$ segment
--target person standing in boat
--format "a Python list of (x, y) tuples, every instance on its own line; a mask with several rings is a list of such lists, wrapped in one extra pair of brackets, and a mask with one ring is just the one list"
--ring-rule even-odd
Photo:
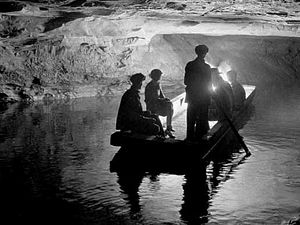
[(230, 119), (232, 118), (233, 100), (233, 93), (230, 84), (223, 79), (220, 75), (218, 68), (212, 68), (211, 71), (214, 89), (213, 100), (215, 103), (217, 111), (218, 119), (220, 121), (225, 120), (223, 113), (224, 112), (229, 118)]
[(166, 98), (162, 90), (160, 83), (160, 81), (162, 74), (161, 70), (157, 69), (153, 69), (150, 74), (150, 76), (152, 80), (146, 85), (145, 90), (145, 95), (146, 109), (153, 113), (157, 114), (161, 116), (166, 116), (167, 118), (167, 127), (165, 131), (165, 134), (169, 136), (171, 138), (175, 138), (175, 136), (171, 133), (174, 132), (172, 126), (173, 106), (172, 101), (171, 103), (170, 99)]
[(184, 84), (186, 85), (186, 102), (188, 103), (187, 112), (187, 131), (186, 140), (192, 141), (201, 139), (204, 134), (206, 134), (209, 129), (208, 116), (208, 108), (210, 103), (211, 97), (211, 89), (212, 85), (211, 80), (211, 69), (209, 65), (205, 62), (205, 57), (209, 50), (206, 45), (199, 45), (195, 47), (195, 52), (197, 56), (193, 61), (188, 62), (185, 68)]
[(145, 80), (145, 76), (141, 73), (136, 73), (129, 78), (132, 84), (130, 88), (122, 96), (118, 112), (116, 126), (116, 130), (126, 131), (130, 131), (135, 133), (139, 133), (151, 135), (159, 135), (164, 137), (164, 133), (162, 125), (157, 115), (153, 114), (149, 111), (143, 111), (141, 102), (139, 92), (142, 86), (142, 82)]
[(238, 110), (242, 105), (243, 107), (244, 102), (246, 98), (246, 95), (245, 90), (241, 84), (237, 81), (237, 72), (233, 70), (231, 70), (227, 72), (227, 76), (231, 86), (233, 94), (233, 110)]

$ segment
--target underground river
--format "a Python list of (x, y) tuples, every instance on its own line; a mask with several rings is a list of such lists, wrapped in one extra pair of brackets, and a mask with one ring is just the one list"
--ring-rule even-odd
[[(218, 224), (280, 224), (300, 214), (300, 155), (299, 151), (300, 123), (300, 92), (298, 87), (292, 89), (273, 87), (272, 88), (258, 88), (255, 99), (255, 114), (240, 132), (252, 153), (251, 157), (241, 161), (242, 151), (233, 155), (217, 165), (208, 165), (207, 170), (207, 180), (202, 180), (194, 176), (167, 174), (146, 174), (141, 177), (124, 178), (110, 172), (109, 163), (119, 148), (109, 145), (110, 136), (115, 130), (115, 119), (120, 98), (116, 97), (75, 99), (68, 102), (54, 102), (50, 104), (41, 104), (35, 103), (30, 105), (14, 104), (0, 112), (0, 192), (2, 221), (8, 221), (8, 224), (22, 223), (39, 224), (189, 224), (196, 222)], [(183, 124), (175, 124), (176, 136), (184, 136), (185, 132)]]

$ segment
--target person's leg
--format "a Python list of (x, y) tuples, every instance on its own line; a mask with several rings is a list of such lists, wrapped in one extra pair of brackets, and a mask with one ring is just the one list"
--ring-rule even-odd
[(151, 117), (155, 119), (155, 123), (159, 128), (159, 133), (157, 134), (164, 136), (165, 136), (163, 127), (158, 115), (154, 114), (152, 114)]
[(197, 114), (196, 127), (195, 136), (197, 140), (201, 140), (202, 136), (206, 134), (207, 133), (209, 129), (208, 114), (208, 105), (206, 104), (199, 104), (199, 106), (197, 108)]
[(172, 127), (172, 122), (173, 112), (174, 114), (173, 106), (172, 102), (168, 102), (167, 105), (167, 129), (171, 131), (174, 131)]
[(132, 124), (132, 130), (137, 133), (145, 134), (150, 135), (155, 135), (160, 134), (161, 130), (158, 124), (157, 125), (155, 120), (155, 122), (149, 119), (141, 119)]
[(187, 109), (187, 128), (186, 139), (188, 140), (192, 140), (194, 139), (195, 125), (195, 119), (196, 119), (194, 110), (194, 106), (189, 103)]

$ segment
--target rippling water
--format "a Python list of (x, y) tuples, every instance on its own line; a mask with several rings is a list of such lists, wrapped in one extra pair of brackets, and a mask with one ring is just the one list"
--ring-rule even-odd
[[(198, 173), (182, 175), (166, 174), (148, 174), (140, 173), (122, 176), (110, 172), (109, 163), (119, 148), (110, 146), (109, 139), (115, 127), (115, 119), (119, 98), (81, 99), (68, 102), (58, 102), (50, 104), (19, 105), (15, 104), (0, 112), (0, 189), (1, 221), (8, 221), (7, 224), (21, 223), (42, 224), (183, 224), (281, 224), (300, 214), (300, 155), (299, 151), (300, 123), (300, 93), (297, 89), (288, 91), (272, 89), (268, 90), (258, 90), (255, 102), (256, 114), (240, 132), (253, 154), (250, 158), (244, 159), (243, 152), (235, 153), (223, 162), (211, 163), (207, 169), (207, 179), (203, 179)], [(177, 134), (184, 137), (185, 130), (180, 131), (181, 124), (177, 124)]]

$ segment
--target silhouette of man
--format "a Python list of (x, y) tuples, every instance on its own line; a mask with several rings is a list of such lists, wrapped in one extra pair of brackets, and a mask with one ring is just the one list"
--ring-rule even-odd
[(233, 93), (233, 109), (236, 110), (237, 110), (243, 105), (246, 98), (246, 95), (245, 90), (241, 84), (237, 81), (237, 72), (233, 70), (231, 70), (227, 72), (227, 76), (229, 80)]
[(211, 79), (211, 70), (210, 66), (206, 63), (204, 59), (209, 50), (206, 45), (199, 45), (195, 47), (195, 52), (197, 56), (193, 61), (188, 62), (185, 68), (184, 84), (186, 85), (186, 102), (188, 103), (187, 112), (187, 131), (186, 140), (192, 141), (196, 140), (200, 140), (204, 134), (206, 134), (209, 129), (208, 116), (208, 108), (210, 103), (212, 82)]

